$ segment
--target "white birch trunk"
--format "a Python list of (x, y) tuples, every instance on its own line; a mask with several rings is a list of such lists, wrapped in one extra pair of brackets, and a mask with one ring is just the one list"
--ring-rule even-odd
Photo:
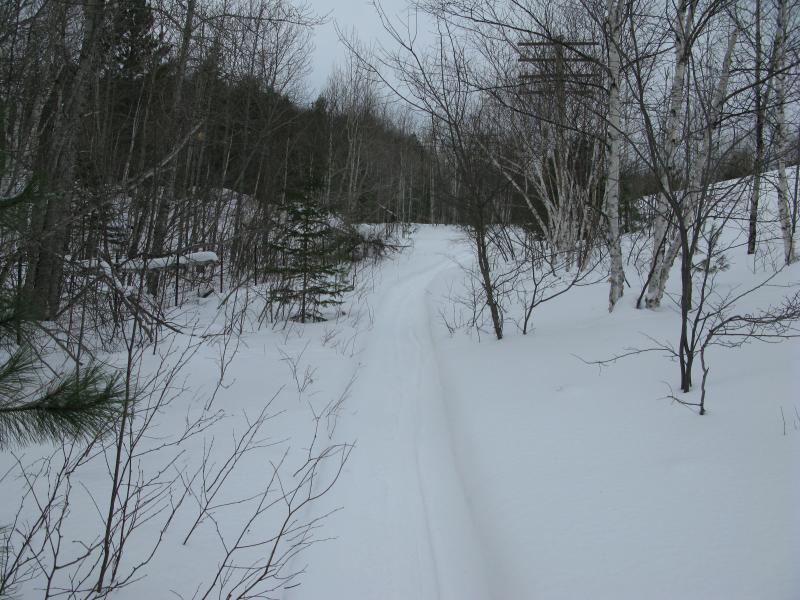
[(686, 211), (691, 212), (696, 208), (702, 193), (703, 174), (706, 169), (711, 158), (713, 136), (721, 124), (722, 111), (727, 91), (733, 54), (738, 40), (740, 29), (732, 24), (719, 77), (712, 99), (712, 104), (707, 123), (705, 128), (701, 152), (692, 166), (689, 182), (689, 204)]
[(776, 66), (777, 70), (774, 78), (776, 109), (775, 143), (778, 156), (778, 204), (779, 218), (784, 250), (784, 259), (786, 266), (796, 261), (796, 257), (793, 240), (791, 216), (789, 205), (789, 190), (786, 163), (786, 157), (789, 152), (787, 130), (785, 86), (785, 75), (783, 71), (785, 64), (785, 53), (788, 9), (786, 0), (778, 0), (775, 47), (776, 55)]
[[(675, 216), (680, 219), (684, 228), (689, 226), (686, 221), (695, 210), (703, 194), (703, 176), (707, 169), (711, 154), (711, 149), (714, 133), (718, 128), (730, 74), (730, 67), (739, 32), (739, 28), (733, 27), (728, 37), (728, 41), (719, 78), (712, 99), (711, 107), (703, 136), (702, 146), (690, 169), (688, 185), (680, 214)], [(663, 257), (660, 271), (652, 277), (658, 283), (659, 303), (664, 293), (671, 268), (681, 249), (681, 236), (675, 235), (671, 240)]]
[[(661, 174), (661, 184), (664, 190), (671, 191), (671, 181), (674, 170), (675, 152), (678, 141), (677, 137), (682, 109), (687, 67), (691, 52), (691, 37), (688, 29), (694, 18), (694, 0), (682, 0), (678, 8), (675, 26), (675, 59), (676, 63), (669, 97), (668, 112), (664, 136), (663, 153), (664, 164)], [(667, 234), (668, 216), (671, 210), (667, 196), (663, 193), (658, 196), (653, 236), (653, 253), (651, 263), (651, 276), (645, 298), (646, 308), (658, 308), (663, 296), (666, 278), (662, 275)]]

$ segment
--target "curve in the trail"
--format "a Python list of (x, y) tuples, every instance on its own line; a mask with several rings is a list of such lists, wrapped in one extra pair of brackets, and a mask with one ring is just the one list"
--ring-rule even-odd
[(335, 502), (344, 508), (335, 520), (337, 538), (312, 562), (315, 573), (310, 586), (304, 585), (303, 597), (314, 598), (324, 591), (327, 598), (354, 600), (485, 600), (490, 597), (480, 545), (453, 454), (432, 336), (426, 294), (432, 279), (453, 265), (440, 241), (421, 239), (408, 257), (404, 257), (386, 270), (385, 285), (374, 313), (374, 326), (363, 354), (361, 371), (348, 403), (349, 410), (341, 423), (341, 435), (357, 440), (356, 447), (335, 489)]

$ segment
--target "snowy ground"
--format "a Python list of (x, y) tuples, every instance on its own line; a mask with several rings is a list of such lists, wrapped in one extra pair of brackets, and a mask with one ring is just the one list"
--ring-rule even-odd
[(576, 289), (537, 312), (535, 330), (526, 337), (514, 332), (499, 344), (486, 335), (480, 343), (460, 332), (451, 338), (438, 316), (438, 307), (463, 276), (447, 257), (461, 254), (450, 230), (426, 228), (419, 232), (413, 251), (386, 268), (387, 290), (381, 299), (358, 390), (349, 403), (348, 432), (358, 439), (358, 450), (333, 495), (345, 508), (328, 525), (340, 538), (309, 553), (313, 572), (292, 598), (690, 598), (800, 598), (800, 477), (800, 417), (796, 415), (800, 344), (752, 345), (735, 352), (721, 350), (713, 356), (709, 413), (704, 418), (664, 398), (677, 376), (677, 366), (655, 353), (630, 358), (602, 370), (578, 360), (607, 358), (627, 347), (648, 345), (642, 333), (672, 339), (677, 320), (669, 308), (656, 314), (636, 310), (630, 297), (611, 316), (605, 311), (606, 285)]
[[(450, 336), (438, 312), (465, 276), (457, 264), (471, 255), (454, 228), (420, 227), (409, 249), (383, 264), (339, 322), (246, 333), (214, 404), (231, 416), (216, 426), (217, 451), (222, 453), (231, 430), (241, 431), (245, 413), (253, 417), (277, 392), (264, 433), (274, 445), (252, 451), (231, 476), (226, 498), (245, 497), (254, 481), (270, 477), (270, 464), (288, 447), (295, 465), (311, 443), (313, 415), (343, 397), (337, 419), (326, 419), (320, 435), (326, 443), (352, 442), (356, 444), (334, 489), (312, 508), (314, 516), (342, 507), (325, 519), (316, 537), (329, 539), (293, 558), (293, 570), (305, 570), (291, 589), (274, 593), (284, 599), (388, 600), (547, 599), (795, 599), (800, 597), (800, 378), (800, 343), (753, 344), (736, 351), (714, 349), (706, 417), (665, 398), (677, 381), (677, 366), (658, 352), (635, 356), (601, 369), (580, 360), (606, 359), (632, 346), (647, 347), (647, 336), (671, 341), (677, 336), (677, 317), (668, 306), (657, 312), (635, 310), (632, 289), (612, 315), (606, 313), (606, 284), (577, 288), (534, 313), (534, 330), (524, 337), (510, 325), (502, 342), (460, 331)], [(197, 512), (190, 510), (173, 527), (146, 578), (123, 591), (119, 598), (191, 598), (221, 561), (221, 545), (210, 522), (204, 521), (186, 545), (182, 542)], [(193, 359), (191, 386), (198, 403), (215, 378), (220, 348), (209, 343)], [(162, 427), (180, 424), (193, 403), (189, 396), (172, 404)], [(728, 283), (756, 278), (743, 260), (724, 275)], [(244, 510), (220, 511), (218, 521), (233, 533)], [(774, 289), (765, 289), (752, 301), (763, 306), (776, 300)], [(800, 266), (780, 275), (782, 283), (800, 280)], [(213, 314), (214, 298), (199, 303), (200, 314)], [(204, 452), (198, 439), (189, 456), (196, 460)], [(259, 523), (266, 535), (277, 516)]]

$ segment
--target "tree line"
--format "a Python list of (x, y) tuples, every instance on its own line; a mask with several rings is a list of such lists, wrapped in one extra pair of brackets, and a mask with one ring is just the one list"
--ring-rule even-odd
[[(716, 279), (732, 252), (769, 253), (779, 247), (762, 284), (796, 261), (794, 234), (798, 218), (797, 184), (790, 185), (791, 170), (797, 175), (797, 75), (800, 62), (800, 23), (794, 6), (787, 1), (683, 0), (674, 4), (644, 0), (564, 0), (553, 5), (536, 1), (418, 0), (411, 4), (432, 23), (426, 36), (413, 19), (395, 19), (378, 5), (377, 9), (389, 41), (371, 55), (352, 42), (349, 46), (367, 72), (377, 74), (395, 95), (428, 119), (441, 179), (436, 192), (459, 210), (451, 218), (464, 225), (475, 253), (474, 288), (467, 301), (472, 326), (486, 326), (501, 340), (510, 320), (526, 334), (536, 305), (559, 296), (569, 286), (585, 284), (599, 273), (609, 281), (609, 311), (613, 311), (629, 287), (640, 285), (625, 272), (634, 268), (644, 284), (634, 291), (636, 308), (659, 309), (667, 297), (679, 311), (677, 341), (659, 345), (680, 364), (680, 390), (691, 392), (695, 359), (725, 331), (728, 338), (750, 339), (763, 328), (778, 336), (797, 315), (797, 294), (790, 289), (782, 308), (766, 307), (764, 313), (735, 315), (734, 298), (720, 293)], [(670, 278), (677, 272), (679, 292), (669, 291)], [(730, 234), (742, 230), (745, 240)]]

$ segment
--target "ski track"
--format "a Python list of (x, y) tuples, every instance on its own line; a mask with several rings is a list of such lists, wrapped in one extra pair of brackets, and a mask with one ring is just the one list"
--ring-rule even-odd
[(343, 509), (325, 526), (337, 539), (316, 547), (307, 560), (315, 575), (309, 585), (301, 585), (293, 598), (327, 597), (366, 600), (412, 599), (417, 600), (485, 600), (490, 597), (481, 546), (467, 500), (452, 447), (443, 389), (439, 378), (426, 291), (437, 275), (454, 266), (441, 241), (420, 236), (414, 249), (386, 270), (381, 298), (374, 314), (374, 326), (361, 358), (361, 371), (339, 426), (342, 439), (357, 440), (347, 467), (334, 488), (332, 501)]

